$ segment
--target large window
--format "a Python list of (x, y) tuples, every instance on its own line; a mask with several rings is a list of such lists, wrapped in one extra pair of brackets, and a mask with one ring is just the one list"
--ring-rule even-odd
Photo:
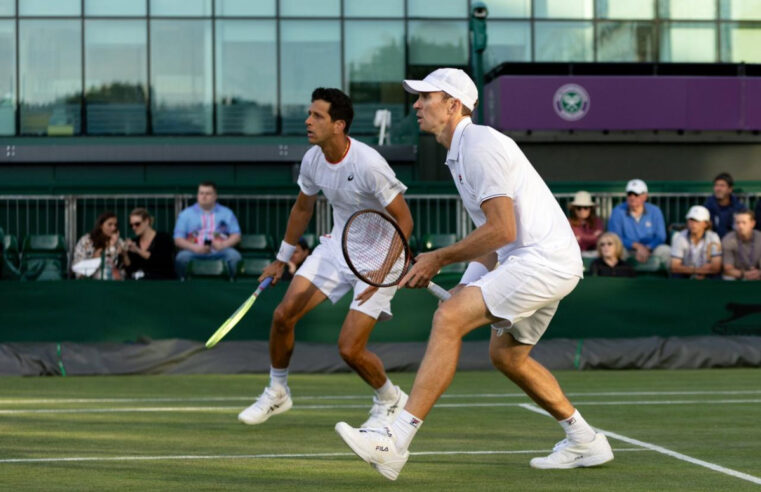
[(559, 61), (570, 62), (593, 62), (593, 27), (591, 22), (574, 22), (544, 21), (535, 23), (535, 50), (534, 57), (536, 61), (547, 62), (555, 62)]
[(274, 20), (219, 20), (216, 25), (216, 86), (217, 132), (221, 134), (258, 134), (275, 133), (277, 129), (277, 87), (276, 26)]
[(79, 16), (81, 13), (81, 0), (18, 0), (19, 10), (19, 14), (23, 16)]
[(497, 18), (527, 18), (531, 16), (531, 0), (487, 0), (484, 2), (487, 6), (490, 19)]
[(274, 17), (276, 12), (275, 0), (216, 0), (215, 7), (217, 16), (267, 16)]
[(485, 72), (493, 68), (504, 62), (527, 62), (531, 61), (531, 27), (529, 21), (491, 21), (488, 27), (488, 39), (487, 48), (484, 55)]
[(341, 0), (280, 0), (280, 15), (284, 17), (304, 17), (308, 18), (317, 17), (336, 17), (340, 15), (340, 4)]
[(82, 57), (81, 44), (81, 22), (77, 20), (20, 20), (19, 25), (19, 56), (20, 84), (19, 90), (20, 106), (20, 133), (26, 135), (75, 135), (81, 132)]
[(597, 16), (604, 19), (627, 20), (652, 19), (655, 17), (655, 8), (656, 0), (597, 0)]
[(655, 28), (652, 22), (612, 22), (599, 22), (597, 29), (597, 61), (604, 62), (651, 62), (655, 61), (656, 48), (655, 43)]
[(85, 24), (85, 63), (87, 132), (91, 134), (144, 134), (147, 130), (147, 66), (146, 23), (138, 20), (88, 20)]
[(147, 5), (146, 0), (132, 0), (128, 1), (120, 0), (85, 0), (85, 16), (145, 16)]
[(211, 0), (150, 0), (150, 11), (152, 16), (196, 16), (201, 17), (211, 15)]
[(15, 0), (0, 0), (0, 16), (11, 16), (15, 15)]
[(721, 19), (738, 20), (761, 20), (761, 1), (757, 0), (721, 0)]
[(468, 29), (466, 21), (408, 21), (408, 65), (466, 66), (468, 62)]
[(282, 131), (286, 134), (303, 134), (307, 110), (311, 102), (311, 92), (318, 87), (341, 87), (341, 58), (340, 25), (339, 21), (325, 20), (310, 21), (306, 20), (283, 20), (281, 24), (281, 101)]
[(716, 18), (716, 0), (659, 0), (660, 10), (660, 16), (665, 19), (684, 20), (710, 20)]
[(716, 62), (716, 30), (715, 23), (673, 23), (665, 22), (661, 24), (660, 47), (660, 54), (662, 62)]
[(735, 63), (761, 63), (761, 23), (746, 24), (728, 23), (722, 25), (721, 38), (721, 44), (722, 50), (721, 57), (721, 61)]
[(152, 98), (151, 103), (153, 132), (160, 134), (212, 134), (212, 69), (211, 20), (152, 20), (151, 25), (151, 84)]
[(392, 113), (392, 121), (398, 121), (404, 116), (405, 102), (405, 94), (400, 82), (405, 77), (404, 48), (404, 21), (371, 21), (347, 21), (344, 28), (345, 38), (345, 86), (354, 103), (355, 115), (352, 131), (356, 133), (374, 133), (374, 112), (379, 109), (389, 109)]
[(15, 22), (8, 20), (0, 20), (0, 64), (6, 68), (0, 78), (0, 135), (15, 135), (16, 86), (15, 81), (16, 67), (15, 44)]
[(593, 9), (593, 0), (534, 0), (534, 13), (537, 18), (572, 19), (590, 19), (594, 16)]
[(344, 16), (349, 17), (376, 18), (381, 17), (404, 17), (404, 0), (385, 0), (381, 1), (375, 0), (344, 0)]
[(439, 0), (432, 2), (429, 0), (408, 0), (408, 17), (414, 17), (437, 18), (463, 18), (469, 15), (468, 10), (468, 4), (467, 0)]

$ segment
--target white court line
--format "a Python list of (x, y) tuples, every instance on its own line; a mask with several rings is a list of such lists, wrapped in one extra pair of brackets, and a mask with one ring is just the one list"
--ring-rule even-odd
[[(202, 402), (249, 401), (257, 395), (243, 396), (211, 397), (169, 398), (43, 398), (0, 398), (0, 404), (40, 404), (49, 403), (53, 404), (60, 403), (132, 403), (165, 402)], [(761, 394), (761, 390), (738, 390), (736, 391), (663, 391), (629, 392), (599, 392), (567, 393), (567, 396), (574, 397), (601, 396), (682, 396), (721, 395), (725, 396), (734, 395), (754, 395)], [(493, 398), (521, 398), (527, 396), (523, 393), (478, 393), (474, 394), (443, 394), (442, 399)], [(311, 400), (365, 400), (370, 398), (369, 394), (363, 395), (310, 395), (294, 397), (294, 401)]]
[[(0, 409), (0, 415), (29, 414), (74, 414), (97, 413), (139, 413), (162, 412), (222, 412), (240, 410), (240, 406), (174, 406), (170, 407), (137, 407), (83, 408), (45, 409)], [(622, 401), (591, 401), (587, 402), (579, 401), (573, 403), (578, 406), (640, 405), (671, 405), (688, 404), (692, 405), (761, 403), (761, 399), (729, 399), (725, 400), (684, 400)], [(435, 408), (473, 408), (496, 407), (525, 407), (526, 403), (493, 402), (481, 403), (474, 402), (472, 403), (438, 403)], [(319, 410), (368, 408), (367, 404), (338, 404), (336, 405), (293, 405), (295, 410)]]
[[(602, 429), (596, 428), (599, 431), (608, 436), (630, 444), (637, 445), (649, 450), (673, 457), (679, 460), (691, 463), (700, 466), (757, 484), (761, 484), (761, 478), (741, 472), (699, 459), (650, 443), (627, 437), (623, 435)], [(521, 408), (553, 418), (550, 414), (544, 410), (532, 404), (521, 404)]]
[[(353, 453), (345, 453), (309, 453), (275, 454), (224, 455), (174, 455), (152, 456), (125, 456), (103, 457), (65, 457), (43, 458), (12, 458), (0, 459), (0, 464), (38, 463), (119, 461), (149, 461), (172, 460), (207, 460), (232, 459), (313, 458), (336, 457), (350, 457), (357, 456)], [(475, 455), (501, 455), (524, 454), (539, 454), (546, 453), (546, 450), (485, 450), (481, 451), (443, 451), (409, 452), (413, 456)], [(617, 448), (615, 452), (640, 452), (649, 450), (639, 448)]]

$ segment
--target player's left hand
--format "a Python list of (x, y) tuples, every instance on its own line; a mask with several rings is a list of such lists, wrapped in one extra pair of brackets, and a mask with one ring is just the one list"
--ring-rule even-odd
[(377, 292), (379, 288), (374, 286), (369, 286), (354, 299), (360, 301), (358, 305), (361, 305), (368, 300)]
[(432, 250), (432, 252), (422, 253), (415, 258), (415, 262), (407, 273), (402, 279), (399, 284), (400, 287), (419, 288), (426, 288), (429, 284), (431, 280), (439, 271), (442, 265), (437, 252)]

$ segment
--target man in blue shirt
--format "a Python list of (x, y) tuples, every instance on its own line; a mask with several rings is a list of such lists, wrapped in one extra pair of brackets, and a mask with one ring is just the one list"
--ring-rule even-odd
[(733, 194), (733, 178), (729, 173), (723, 172), (716, 176), (713, 183), (713, 195), (707, 198), (704, 205), (709, 211), (711, 216), (711, 222), (713, 230), (722, 238), (729, 232), (733, 231), (734, 219), (734, 214), (746, 208), (744, 204)]
[(233, 248), (241, 240), (241, 232), (237, 219), (231, 210), (217, 203), (217, 188), (213, 182), (207, 181), (199, 184), (197, 195), (197, 203), (185, 209), (179, 214), (173, 234), (175, 244), (180, 250), (175, 259), (175, 268), (178, 275), (181, 279), (185, 278), (188, 263), (193, 259), (224, 259), (227, 264), (231, 278), (235, 275), (238, 263), (241, 259), (241, 254)]
[(627, 195), (626, 202), (615, 207), (612, 212), (608, 224), (608, 230), (617, 234), (621, 239), (626, 250), (633, 254), (638, 262), (645, 263), (654, 255), (662, 260), (663, 265), (668, 265), (670, 261), (670, 248), (665, 244), (666, 236), (665, 222), (661, 210), (656, 206), (647, 202), (648, 192), (646, 183), (638, 178), (628, 181), (626, 188)]

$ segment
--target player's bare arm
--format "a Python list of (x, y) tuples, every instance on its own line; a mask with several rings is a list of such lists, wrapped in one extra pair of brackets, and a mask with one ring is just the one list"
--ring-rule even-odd
[(422, 253), (415, 258), (416, 262), (399, 285), (413, 288), (426, 287), (430, 281), (442, 267), (452, 263), (467, 261), (493, 253), (501, 247), (515, 240), (516, 236), (516, 225), (513, 202), (511, 198), (502, 196), (489, 199), (482, 203), (481, 207), (486, 217), (486, 222), (460, 241), (452, 245), (427, 253)]
[[(406, 239), (410, 239), (409, 238), (413, 229), (413, 221), (412, 216), (403, 194), (399, 193), (388, 205), (385, 210), (399, 225)], [(368, 286), (361, 294), (356, 297), (356, 300), (360, 301), (360, 305), (369, 299), (379, 288), (372, 286)]]
[[(312, 217), (314, 211), (314, 207), (317, 199), (317, 195), (307, 195), (300, 191), (295, 203), (291, 210), (288, 221), (284, 241), (289, 244), (295, 245), (304, 233)], [(282, 276), (286, 263), (276, 259), (269, 265), (264, 270), (258, 279), (260, 282), (267, 277), (273, 277), (272, 285), (275, 285)]]

